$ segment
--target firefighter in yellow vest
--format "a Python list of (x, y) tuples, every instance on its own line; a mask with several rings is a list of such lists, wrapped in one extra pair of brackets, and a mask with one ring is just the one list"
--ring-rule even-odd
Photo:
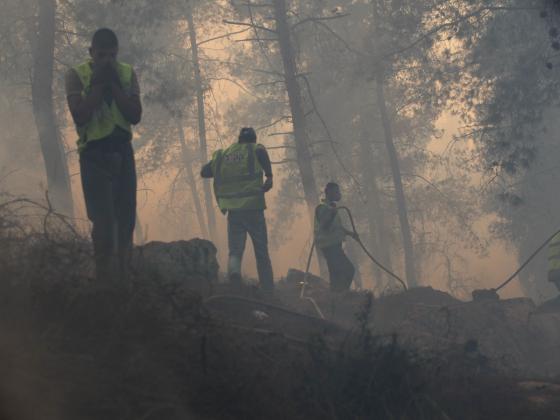
[(95, 31), (89, 51), (91, 58), (67, 71), (65, 81), (68, 105), (77, 129), (81, 178), (88, 218), (92, 221), (92, 237), (96, 266), (96, 276), (99, 281), (109, 281), (117, 277), (126, 278), (126, 268), (132, 245), (136, 211), (136, 177), (134, 156), (131, 144), (132, 126), (140, 122), (142, 110), (138, 80), (131, 66), (117, 60), (118, 48), (118, 39), (112, 30), (104, 28)]
[(343, 247), (343, 243), (347, 236), (358, 237), (355, 233), (346, 229), (343, 224), (336, 204), (342, 197), (339, 185), (331, 182), (326, 185), (325, 190), (325, 198), (321, 204), (317, 206), (315, 211), (314, 230), (315, 245), (318, 250), (326, 260), (329, 273), (330, 287), (333, 292), (341, 292), (349, 290), (355, 274), (355, 267), (345, 253)]
[(202, 168), (201, 174), (202, 178), (213, 178), (214, 193), (220, 210), (227, 215), (228, 227), (228, 243), (229, 249), (228, 272), (230, 282), (234, 285), (241, 285), (241, 264), (246, 242), (247, 233), (251, 238), (255, 254), (260, 287), (264, 292), (271, 293), (274, 288), (272, 267), (268, 249), (267, 227), (264, 212), (266, 208), (265, 195), (273, 186), (273, 177), (270, 159), (265, 147), (256, 143), (257, 137), (254, 128), (246, 127), (240, 130), (238, 142), (223, 150), (219, 150), (214, 153), (212, 160)]
[(560, 234), (557, 234), (552, 240), (549, 245), (548, 256), (548, 280), (554, 284), (560, 291)]

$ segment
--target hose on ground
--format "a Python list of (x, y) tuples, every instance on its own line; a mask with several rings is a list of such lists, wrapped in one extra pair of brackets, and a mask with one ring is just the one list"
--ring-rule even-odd
[[(379, 267), (388, 274), (397, 280), (402, 285), (404, 290), (408, 290), (406, 283), (397, 275), (387, 268), (372, 255), (367, 248), (363, 243), (359, 237), (353, 217), (353, 216), (349, 208), (342, 206), (341, 207), (337, 207), (337, 211), (342, 210), (346, 211), (349, 217), (352, 229), (355, 234), (354, 240), (358, 243), (367, 256), (371, 259), (371, 261)], [(307, 283), (307, 278), (309, 274), (310, 268), (313, 252), (315, 248), (315, 242), (313, 242), (309, 254), (301, 292), (300, 298), (304, 298), (305, 291), (305, 287)]]
[[(349, 208), (342, 206), (337, 208), (337, 210), (344, 210), (347, 212), (353, 231), (356, 235), (355, 240), (370, 259), (380, 268), (398, 281), (403, 286), (404, 290), (408, 290), (406, 283), (397, 275), (387, 268), (374, 257), (363, 243), (359, 237), (352, 214)], [(491, 290), (497, 292), (509, 284), (542, 250), (544, 248), (553, 240), (556, 235), (560, 234), (560, 230), (558, 230), (545, 240), (525, 261), (521, 266), (502, 283), (497, 287)], [(309, 272), (311, 260), (315, 244), (313, 242), (310, 252), (307, 264), (304, 283), (302, 288), (301, 297), (304, 296), (305, 281)]]
[[(286, 313), (310, 320), (316, 320), (316, 317), (292, 310), (285, 307), (279, 305), (248, 298), (242, 296), (232, 295), (215, 295), (208, 298), (203, 301), (204, 304), (209, 304), (215, 301), (235, 301), (247, 303)], [(323, 321), (326, 318), (320, 313), (320, 317)]]

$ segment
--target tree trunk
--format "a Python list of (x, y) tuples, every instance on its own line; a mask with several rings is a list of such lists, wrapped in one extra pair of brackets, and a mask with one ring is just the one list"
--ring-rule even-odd
[(395, 191), (395, 196), (402, 237), (404, 253), (406, 277), (409, 287), (414, 287), (418, 286), (416, 275), (415, 263), (412, 236), (409, 223), (407, 208), (397, 151), (394, 144), (391, 123), (388, 114), (384, 91), (384, 83), (383, 76), (378, 74), (376, 78), (376, 90), (377, 102), (383, 127), (385, 143), (387, 149)]
[(136, 221), (134, 230), (135, 244), (138, 246), (142, 246), (146, 244), (147, 240), (147, 227), (145, 231), (142, 225), (139, 213), (136, 210)]
[[(194, 24), (193, 11), (191, 0), (187, 0), (186, 15), (189, 32), (193, 63), (193, 67), (196, 89), (198, 116), (199, 150), (201, 165), (207, 163), (208, 159), (205, 113), (204, 91), (202, 81), (198, 51), (196, 28)], [(204, 196), (207, 214), (208, 226), (211, 240), (217, 241), (216, 226), (216, 219), (214, 209), (214, 202), (209, 179), (203, 181)]]
[[(368, 210), (367, 215), (369, 239), (374, 254), (377, 255), (381, 263), (389, 269), (392, 269), (391, 265), (390, 244), (391, 246), (390, 236), (387, 231), (377, 183), (377, 176), (373, 160), (373, 154), (368, 136), (364, 132), (360, 138), (359, 148), (360, 152), (360, 160), (361, 172), (363, 177)], [(385, 277), (385, 273), (375, 264), (373, 264), (373, 273), (379, 286), (383, 286), (383, 281)]]
[(55, 210), (69, 216), (73, 216), (73, 208), (71, 186), (65, 152), (57, 126), (53, 100), (53, 81), (55, 34), (55, 22), (56, 0), (39, 0), (38, 5), (38, 25), (37, 30), (32, 32), (33, 56), (32, 85), (31, 89), (32, 97), (32, 108), (46, 171), (47, 185), (50, 200)]
[(186, 181), (190, 188), (192, 197), (194, 204), (198, 222), (200, 226), (201, 233), (206, 239), (208, 236), (208, 231), (205, 222), (202, 207), (196, 186), (196, 183), (192, 168), (191, 162), (189, 162), (189, 158), (182, 121), (178, 118), (176, 120), (183, 162), (186, 173)]
[(297, 79), (298, 75), (296, 62), (293, 50), (289, 25), (287, 19), (285, 0), (274, 0), (274, 18), (276, 22), (276, 28), (280, 50), (284, 71), (284, 78), (288, 95), (292, 118), (296, 152), (296, 159), (300, 173), (303, 186), (304, 194), (310, 218), (313, 224), (314, 210), (319, 201), (315, 179), (311, 162), (311, 155), (306, 127), (306, 123), (301, 90)]

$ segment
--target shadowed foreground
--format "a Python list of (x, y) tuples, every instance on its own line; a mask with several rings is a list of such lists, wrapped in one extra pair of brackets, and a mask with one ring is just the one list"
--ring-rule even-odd
[(234, 292), (245, 300), (207, 298), (235, 293), (216, 282), (218, 271), (213, 244), (199, 240), (171, 244), (151, 243), (136, 251), (131, 284), (102, 287), (89, 279), (91, 256), (89, 245), (81, 238), (3, 229), (1, 238), (0, 267), (3, 274), (0, 289), (0, 399), (2, 420), (64, 419), (328, 419), (552, 419), (560, 417), (560, 402), (555, 384), (509, 378), (466, 346), (449, 346), (443, 351), (413, 351), (399, 343), (399, 338), (389, 334), (373, 335), (370, 323), (376, 304), (368, 295), (350, 295), (354, 310), (353, 321), (336, 324), (299, 312), (286, 281), (279, 286), (278, 299), (268, 304), (250, 287)]

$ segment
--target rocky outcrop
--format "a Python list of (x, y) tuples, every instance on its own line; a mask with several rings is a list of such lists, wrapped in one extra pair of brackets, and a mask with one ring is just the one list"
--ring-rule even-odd
[(194, 239), (187, 241), (179, 241), (167, 243), (154, 241), (136, 248), (133, 257), (133, 268), (163, 283), (178, 283), (187, 288), (200, 292), (204, 295), (209, 294), (218, 277), (219, 266), (216, 258), (217, 249), (211, 242), (200, 239)]
[[(538, 308), (532, 300), (524, 298), (502, 300), (496, 299), (479, 299), (469, 302), (461, 301), (444, 292), (426, 286), (379, 297), (373, 300), (369, 313), (369, 324), (374, 334), (381, 336), (395, 336), (402, 343), (412, 348), (432, 353), (444, 353), (450, 349), (459, 349), (463, 357), (478, 361), (487, 367), (498, 368), (524, 375), (534, 375), (552, 377), (560, 376), (560, 302), (550, 301)], [(363, 292), (353, 292), (337, 295), (328, 292), (319, 287), (309, 287), (305, 295), (313, 298), (327, 318), (349, 329), (355, 328), (357, 319), (367, 299)], [(294, 293), (284, 295), (297, 310), (318, 316), (309, 302), (299, 299), (299, 288), (294, 288), (298, 278), (292, 272), (293, 282), (286, 282), (286, 286), (295, 289)]]
[(414, 289), (387, 299), (383, 298), (377, 301), (374, 310), (376, 321), (373, 325), (375, 331), (382, 334), (396, 334), (401, 340), (417, 347), (433, 350), (442, 350), (457, 345), (465, 347), (465, 353), (476, 353), (495, 366), (499, 366), (509, 371), (513, 370), (524, 374), (544, 376), (560, 376), (560, 312), (540, 312), (531, 299), (522, 298), (503, 300), (487, 300), (468, 302), (457, 301), (441, 292), (429, 289), (420, 292)]

